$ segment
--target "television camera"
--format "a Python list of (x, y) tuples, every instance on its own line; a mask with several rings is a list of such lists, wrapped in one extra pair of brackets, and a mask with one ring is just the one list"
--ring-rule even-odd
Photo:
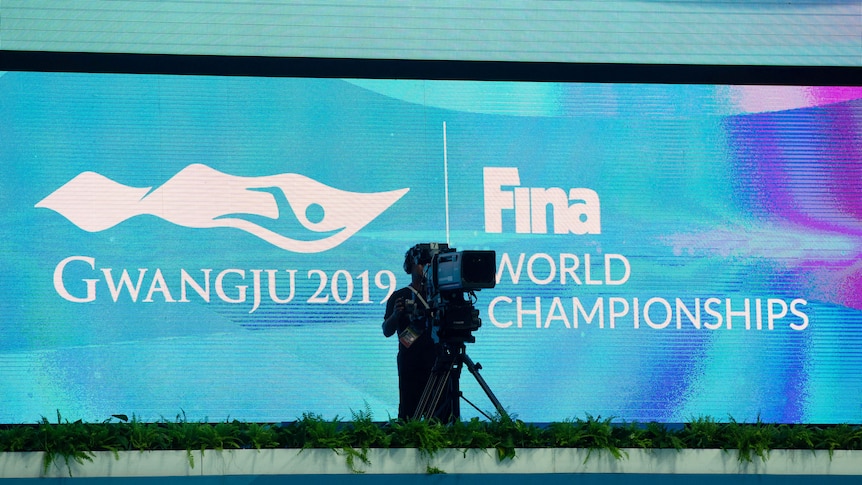
[(425, 267), (424, 287), (425, 291), (424, 298), (427, 305), (413, 305), (407, 307), (415, 320), (424, 319), (429, 322), (435, 343), (442, 344), (452, 343), (475, 342), (472, 332), (481, 327), (479, 312), (474, 305), (476, 298), (475, 291), (494, 287), (496, 283), (496, 255), (494, 250), (476, 250), (458, 251), (444, 243), (422, 243), (411, 248), (408, 259)]
[(411, 248), (405, 261), (405, 272), (417, 264), (424, 266), (424, 294), (420, 301), (407, 302), (406, 310), (411, 313), (411, 319), (420, 326), (429, 327), (436, 345), (437, 357), (429, 379), (414, 418), (436, 418), (446, 422), (460, 418), (460, 398), (464, 399), (473, 407), (490, 419), (488, 415), (464, 397), (460, 391), (459, 380), (462, 367), (466, 365), (502, 417), (506, 412), (478, 371), (482, 365), (473, 362), (466, 353), (466, 344), (475, 342), (474, 331), (481, 327), (479, 312), (475, 307), (476, 291), (496, 287), (496, 253), (492, 250), (472, 250), (458, 251), (445, 243), (420, 243)]

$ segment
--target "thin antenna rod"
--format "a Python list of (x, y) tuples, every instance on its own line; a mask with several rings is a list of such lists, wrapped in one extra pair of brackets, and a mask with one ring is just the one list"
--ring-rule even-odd
[(445, 120), (443, 123), (443, 141), (444, 163), (444, 186), (445, 208), (446, 244), (450, 245), (450, 234), (449, 211), (449, 198), (448, 175), (448, 161), (447, 138), (447, 128)]

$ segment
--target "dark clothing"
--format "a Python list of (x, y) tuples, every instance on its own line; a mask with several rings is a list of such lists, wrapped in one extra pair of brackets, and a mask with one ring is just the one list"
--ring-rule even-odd
[[(430, 328), (426, 328), (427, 321), (411, 322), (410, 316), (405, 311), (398, 322), (398, 328), (395, 335), (399, 335), (412, 324), (416, 330), (421, 330), (421, 335), (407, 348), (399, 340), (399, 349), (397, 358), (399, 382), (399, 393), (400, 401), (398, 415), (399, 419), (409, 419), (413, 417), (431, 373), (436, 357), (435, 345), (432, 339)], [(423, 305), (419, 298), (414, 298), (414, 294), (409, 287), (404, 287), (393, 293), (387, 302), (384, 321), (394, 312), (395, 302), (400, 299), (409, 300), (416, 300), (416, 306), (422, 309)]]

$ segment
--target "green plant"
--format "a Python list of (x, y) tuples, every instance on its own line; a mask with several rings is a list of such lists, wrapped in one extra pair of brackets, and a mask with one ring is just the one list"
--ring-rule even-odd
[(717, 448), (721, 448), (725, 445), (724, 425), (709, 417), (697, 417), (684, 425), (683, 430), (679, 433), (679, 437), (685, 447), (697, 449)]
[(487, 424), (487, 430), (494, 447), (497, 451), (497, 456), (499, 460), (515, 458), (517, 448), (535, 448), (547, 446), (548, 439), (540, 428), (533, 424), (524, 423), (523, 421), (514, 419), (508, 416), (497, 416)]
[(194, 456), (192, 452), (197, 446), (199, 442), (197, 435), (198, 428), (196, 424), (188, 422), (183, 411), (182, 414), (177, 416), (174, 422), (163, 421), (165, 431), (165, 435), (171, 449), (184, 449), (187, 453), (187, 458), (191, 467), (194, 468)]
[[(427, 458), (444, 448), (495, 450), (498, 460), (515, 458), (516, 450), (523, 448), (566, 447), (589, 449), (585, 463), (594, 451), (605, 450), (618, 459), (626, 458), (625, 448), (719, 448), (728, 451), (737, 449), (740, 462), (752, 462), (756, 456), (766, 462), (771, 449), (828, 450), (830, 458), (836, 449), (862, 450), (862, 426), (846, 424), (823, 426), (763, 423), (760, 419), (753, 423), (740, 423), (731, 418), (725, 423), (709, 417), (698, 417), (678, 429), (659, 423), (619, 423), (593, 416), (549, 424), (545, 428), (508, 417), (497, 417), (486, 422), (477, 418), (446, 424), (433, 420), (375, 422), (367, 405), (365, 410), (353, 413), (351, 421), (328, 420), (318, 415), (308, 413), (289, 424), (245, 423), (236, 420), (213, 423), (188, 421), (184, 412), (171, 421), (143, 422), (133, 416), (117, 415), (98, 423), (64, 420), (58, 410), (56, 423), (43, 417), (36, 425), (0, 425), (0, 452), (44, 451), (43, 467), (46, 472), (52, 464), (62, 460), (71, 474), (72, 461), (82, 464), (93, 460), (96, 451), (111, 451), (116, 458), (121, 450), (187, 450), (190, 467), (195, 467), (193, 451), (246, 448), (259, 450), (269, 448), (327, 448), (344, 457), (350, 469), (357, 473), (359, 462), (369, 465), (368, 452), (374, 448), (418, 448)], [(429, 473), (440, 471), (429, 464)]]
[(602, 421), (600, 415), (595, 418), (588, 414), (586, 420), (578, 420), (577, 423), (583, 427), (585, 432), (584, 437), (586, 441), (586, 446), (589, 450), (587, 457), (585, 461), (589, 459), (590, 454), (595, 450), (605, 450), (611, 453), (617, 460), (628, 455), (620, 449), (615, 438), (614, 431), (613, 418), (608, 418)]
[(594, 451), (605, 450), (618, 459), (628, 455), (618, 446), (619, 441), (614, 435), (614, 426), (610, 417), (602, 421), (601, 416), (595, 417), (588, 414), (585, 420), (579, 419), (553, 423), (548, 427), (552, 440), (552, 446), (561, 447), (586, 448), (588, 452), (585, 463)]
[(481, 449), (494, 448), (500, 446), (500, 437), (494, 434), (490, 429), (489, 425), (481, 421), (477, 417), (466, 421), (457, 421), (451, 424), (447, 430), (449, 437), (450, 447), (466, 450), (469, 449)]
[(133, 415), (132, 419), (126, 423), (126, 430), (128, 434), (128, 449), (137, 450), (143, 451), (148, 450), (160, 450), (169, 449), (171, 444), (171, 439), (167, 432), (166, 427), (160, 423), (149, 423), (140, 421)]
[(271, 424), (249, 423), (241, 423), (234, 421), (235, 425), (239, 426), (241, 430), (240, 437), (241, 442), (245, 443), (244, 447), (253, 448), (259, 450), (267, 448), (275, 448), (279, 446), (278, 436), (278, 432), (275, 426)]
[(390, 423), (391, 438), (390, 446), (396, 448), (416, 448), (428, 456), (432, 456), (439, 450), (450, 446), (450, 441), (447, 436), (446, 430), (446, 426), (435, 420), (411, 420), (403, 421), (397, 420)]
[(289, 441), (288, 446), (305, 449), (308, 448), (328, 448), (333, 450), (337, 450), (346, 446), (346, 436), (340, 429), (340, 422), (337, 416), (331, 420), (325, 420), (322, 416), (309, 413), (304, 413), (300, 419), (291, 424), (286, 428)]
[(812, 441), (817, 449), (827, 449), (831, 458), (836, 449), (856, 450), (862, 449), (862, 427), (845, 424), (838, 424), (840, 425), (815, 428), (817, 431), (812, 437)]
[(674, 432), (670, 431), (664, 424), (656, 423), (649, 423), (645, 425), (635, 422), (618, 425), (614, 427), (614, 435), (619, 448), (638, 448), (642, 449), (655, 448), (675, 448), (678, 440)]
[(365, 464), (370, 463), (367, 457), (368, 451), (371, 447), (385, 446), (388, 442), (388, 436), (372, 420), (370, 411), (353, 413), (354, 421), (345, 425), (336, 418), (332, 420), (326, 420), (321, 416), (307, 413), (303, 414), (302, 418), (282, 429), (279, 442), (287, 447), (292, 447), (304, 449), (313, 448), (328, 448), (338, 454), (344, 454), (348, 467), (355, 473), (363, 473), (357, 467), (357, 460)]
[(367, 465), (371, 463), (368, 458), (368, 453), (371, 448), (389, 448), (390, 438), (380, 425), (374, 422), (372, 414), (367, 404), (364, 411), (356, 411), (351, 414), (353, 418), (346, 428), (347, 441), (342, 448), (346, 455), (346, 461), (349, 468), (356, 473), (360, 472), (356, 466), (356, 459)]
[(666, 424), (651, 422), (646, 425), (646, 428), (643, 433), (646, 442), (648, 442), (648, 446), (641, 446), (644, 447), (667, 449), (672, 448), (678, 450), (682, 449), (686, 446), (678, 433), (669, 429)]
[(29, 451), (37, 448), (38, 439), (37, 430), (34, 426), (24, 425), (26, 426), (9, 426), (4, 428), (0, 428), (0, 452), (8, 452)]
[(811, 427), (804, 425), (799, 425), (779, 424), (775, 430), (775, 446), (772, 448), (797, 449), (811, 449), (813, 453), (815, 448), (814, 439), (815, 434)]
[(222, 422), (214, 424), (202, 423), (198, 424), (198, 431), (199, 445), (202, 453), (207, 449), (220, 451), (227, 448), (236, 449), (240, 448), (240, 441), (241, 429), (235, 423)]
[(771, 447), (775, 444), (774, 434), (776, 429), (774, 424), (763, 423), (758, 416), (757, 421), (752, 424), (738, 423), (731, 418), (726, 427), (726, 442), (725, 449), (730, 448), (736, 449), (739, 461), (752, 462), (754, 456), (760, 457), (764, 463), (768, 458)]
[(40, 449), (45, 452), (43, 463), (43, 472), (47, 472), (50, 467), (58, 457), (62, 458), (68, 469), (70, 477), (72, 473), (70, 463), (70, 459), (82, 465), (86, 461), (92, 461), (94, 456), (93, 441), (89, 434), (88, 427), (80, 420), (71, 423), (67, 420), (64, 425), (61, 415), (58, 409), (57, 414), (57, 425), (53, 424), (45, 417), (39, 422), (37, 432)]

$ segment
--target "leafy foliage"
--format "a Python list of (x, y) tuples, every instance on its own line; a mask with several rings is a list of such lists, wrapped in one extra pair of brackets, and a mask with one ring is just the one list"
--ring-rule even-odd
[(683, 425), (671, 427), (660, 423), (615, 423), (613, 419), (590, 416), (542, 425), (527, 423), (505, 416), (485, 421), (474, 419), (447, 424), (431, 420), (418, 420), (374, 422), (370, 409), (352, 413), (352, 420), (328, 419), (308, 413), (291, 423), (189, 422), (183, 412), (171, 421), (143, 422), (134, 416), (116, 415), (100, 423), (64, 420), (58, 411), (55, 423), (43, 417), (36, 425), (0, 425), (0, 452), (45, 451), (44, 470), (61, 458), (68, 467), (73, 461), (82, 464), (93, 460), (95, 451), (112, 451), (117, 457), (119, 451), (138, 450), (187, 450), (190, 466), (194, 466), (193, 450), (201, 450), (295, 448), (300, 449), (327, 448), (344, 455), (350, 469), (359, 474), (358, 463), (369, 464), (368, 451), (374, 448), (417, 448), (428, 457), (445, 448), (495, 450), (498, 460), (513, 459), (518, 448), (581, 448), (589, 450), (587, 458), (595, 451), (607, 452), (618, 459), (625, 459), (627, 448), (712, 449), (736, 450), (739, 461), (767, 460), (771, 449), (828, 450), (831, 457), (835, 450), (862, 450), (862, 426), (848, 424), (828, 425), (780, 424), (764, 423), (759, 419), (753, 423), (740, 423), (730, 418), (725, 423), (709, 417), (698, 417)]
[(251, 423), (241, 423), (235, 420), (234, 424), (239, 427), (241, 432), (240, 440), (244, 448), (253, 448), (259, 450), (269, 448), (275, 448), (279, 447), (277, 426), (271, 424)]
[(720, 449), (725, 447), (724, 425), (709, 417), (699, 417), (686, 424), (680, 435), (680, 437), (687, 447), (699, 449)]
[(845, 424), (841, 424), (836, 426), (822, 428), (818, 427), (814, 428), (811, 439), (816, 449), (824, 449), (829, 450), (830, 458), (836, 449), (855, 450), (862, 449), (862, 427)]
[(450, 442), (446, 432), (447, 426), (433, 420), (429, 421), (425, 420), (408, 420), (406, 421), (394, 421), (390, 423), (390, 430), (392, 437), (390, 446), (394, 448), (416, 448), (430, 456), (442, 449), (449, 447)]
[[(57, 411), (57, 426), (53, 425), (44, 416), (38, 426), (37, 441), (45, 454), (42, 470), (47, 471), (58, 456), (63, 458), (71, 474), (70, 459), (82, 464), (86, 461), (92, 461), (94, 455), (93, 451), (99, 449), (103, 450), (111, 446), (111, 443), (96, 443), (89, 432), (91, 428), (80, 420), (73, 422), (63, 422), (60, 412)], [(93, 429), (94, 433), (104, 437), (106, 433)]]
[(497, 451), (497, 455), (499, 460), (515, 458), (516, 448), (531, 448), (544, 447), (548, 446), (549, 439), (545, 431), (533, 424), (529, 424), (519, 420), (515, 420), (506, 416), (498, 417), (485, 425)]
[(586, 459), (587, 461), (593, 452), (599, 450), (607, 450), (618, 460), (627, 454), (619, 448), (619, 434), (614, 432), (615, 427), (612, 422), (612, 417), (602, 420), (600, 416), (596, 417), (587, 414), (587, 419), (577, 419), (573, 421), (565, 421), (551, 424), (549, 428), (552, 439), (552, 447), (585, 448), (589, 450)]

